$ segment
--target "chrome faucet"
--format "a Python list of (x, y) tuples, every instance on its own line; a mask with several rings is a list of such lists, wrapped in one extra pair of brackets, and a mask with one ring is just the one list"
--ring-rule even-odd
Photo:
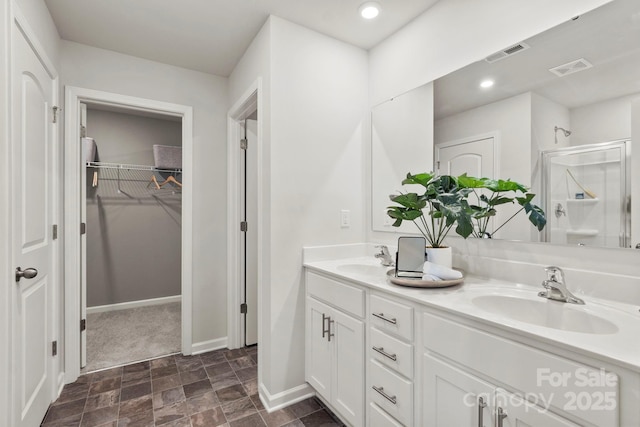
[(538, 296), (557, 301), (576, 304), (586, 304), (583, 300), (573, 295), (567, 288), (564, 279), (564, 273), (561, 268), (554, 266), (549, 266), (545, 268), (547, 279), (542, 282), (542, 286), (547, 290), (539, 292)]
[(387, 246), (385, 245), (377, 245), (376, 248), (381, 250), (380, 251), (380, 252), (375, 254), (374, 257), (381, 260), (381, 265), (391, 267), (395, 265), (395, 263), (391, 255)]

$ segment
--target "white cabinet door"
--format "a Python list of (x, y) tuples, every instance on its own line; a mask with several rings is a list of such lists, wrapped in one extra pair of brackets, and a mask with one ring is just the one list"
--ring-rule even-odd
[(331, 315), (332, 309), (326, 305), (312, 298), (307, 298), (306, 319), (306, 378), (308, 383), (323, 397), (327, 400), (330, 400), (332, 365), (332, 342), (328, 341), (327, 325), (328, 319)]
[(522, 426), (533, 427), (578, 427), (579, 425), (532, 404), (524, 400), (519, 396), (507, 392), (499, 389), (496, 393), (496, 422), (498, 427), (518, 427)]
[(490, 427), (494, 425), (491, 403), (494, 392), (493, 386), (429, 355), (425, 354), (423, 358), (423, 421), (422, 425), (434, 427)]
[(358, 320), (337, 310), (333, 310), (330, 321), (331, 342), (334, 346), (334, 368), (333, 381), (334, 385), (332, 402), (337, 410), (354, 426), (364, 425), (364, 369), (365, 364), (364, 345), (364, 325), (363, 321)]

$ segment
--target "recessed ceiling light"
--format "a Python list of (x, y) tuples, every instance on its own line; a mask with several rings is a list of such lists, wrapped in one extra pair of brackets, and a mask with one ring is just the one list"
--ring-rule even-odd
[(364, 19), (372, 19), (378, 16), (380, 12), (380, 7), (379, 3), (375, 2), (365, 2), (359, 7), (359, 11), (361, 15)]
[(481, 82), (480, 85), (481, 88), (489, 88), (493, 86), (494, 85), (494, 81), (492, 80), (485, 80)]

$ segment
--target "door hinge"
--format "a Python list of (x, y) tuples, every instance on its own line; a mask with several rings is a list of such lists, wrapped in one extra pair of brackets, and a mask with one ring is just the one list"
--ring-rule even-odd
[(82, 138), (86, 137), (87, 133), (86, 131), (86, 127), (83, 125), (81, 125), (80, 128), (80, 137)]
[(86, 223), (81, 223), (80, 226), (80, 234), (82, 235), (86, 234)]
[(57, 341), (53, 341), (52, 344), (52, 356), (57, 356)]
[(240, 307), (240, 310), (241, 314), (246, 314), (247, 312), (247, 305), (246, 303), (242, 303)]
[(62, 109), (62, 108), (57, 106), (53, 106), (52, 109), (52, 121), (53, 123), (57, 123), (58, 112), (63, 110)]
[(440, 168), (440, 161), (436, 161), (436, 168), (439, 172)]
[(53, 240), (57, 240), (58, 236), (58, 225), (56, 224), (55, 223), (52, 227), (52, 238)]
[(240, 224), (240, 230), (243, 232), (247, 232), (248, 227), (248, 223), (246, 221), (242, 221)]
[(81, 319), (80, 324), (80, 330), (81, 332), (86, 330), (86, 319)]
[(242, 138), (240, 141), (240, 147), (242, 150), (246, 150), (248, 146), (248, 142), (246, 138)]

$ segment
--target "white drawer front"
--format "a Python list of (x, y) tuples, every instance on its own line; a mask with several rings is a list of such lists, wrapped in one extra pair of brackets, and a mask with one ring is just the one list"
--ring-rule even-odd
[(402, 424), (399, 423), (377, 405), (373, 403), (370, 403), (369, 408), (369, 414), (368, 427), (402, 427)]
[(409, 341), (413, 341), (413, 308), (409, 306), (375, 295), (371, 295), (370, 300), (370, 304), (371, 308), (370, 323), (380, 329), (397, 335)]
[(364, 298), (365, 294), (363, 290), (358, 288), (309, 271), (306, 272), (306, 282), (307, 292), (311, 295), (319, 299), (329, 303), (342, 310), (357, 316), (363, 318), (365, 314), (364, 307)]
[(389, 370), (374, 360), (370, 360), (370, 365), (371, 384), (372, 388), (369, 392), (371, 397), (371, 401), (375, 403), (382, 408), (389, 414), (405, 425), (410, 426), (413, 420), (413, 383), (403, 378), (397, 374)]
[(390, 336), (375, 328), (371, 328), (369, 353), (372, 358), (404, 375), (406, 378), (413, 378), (413, 346)]

